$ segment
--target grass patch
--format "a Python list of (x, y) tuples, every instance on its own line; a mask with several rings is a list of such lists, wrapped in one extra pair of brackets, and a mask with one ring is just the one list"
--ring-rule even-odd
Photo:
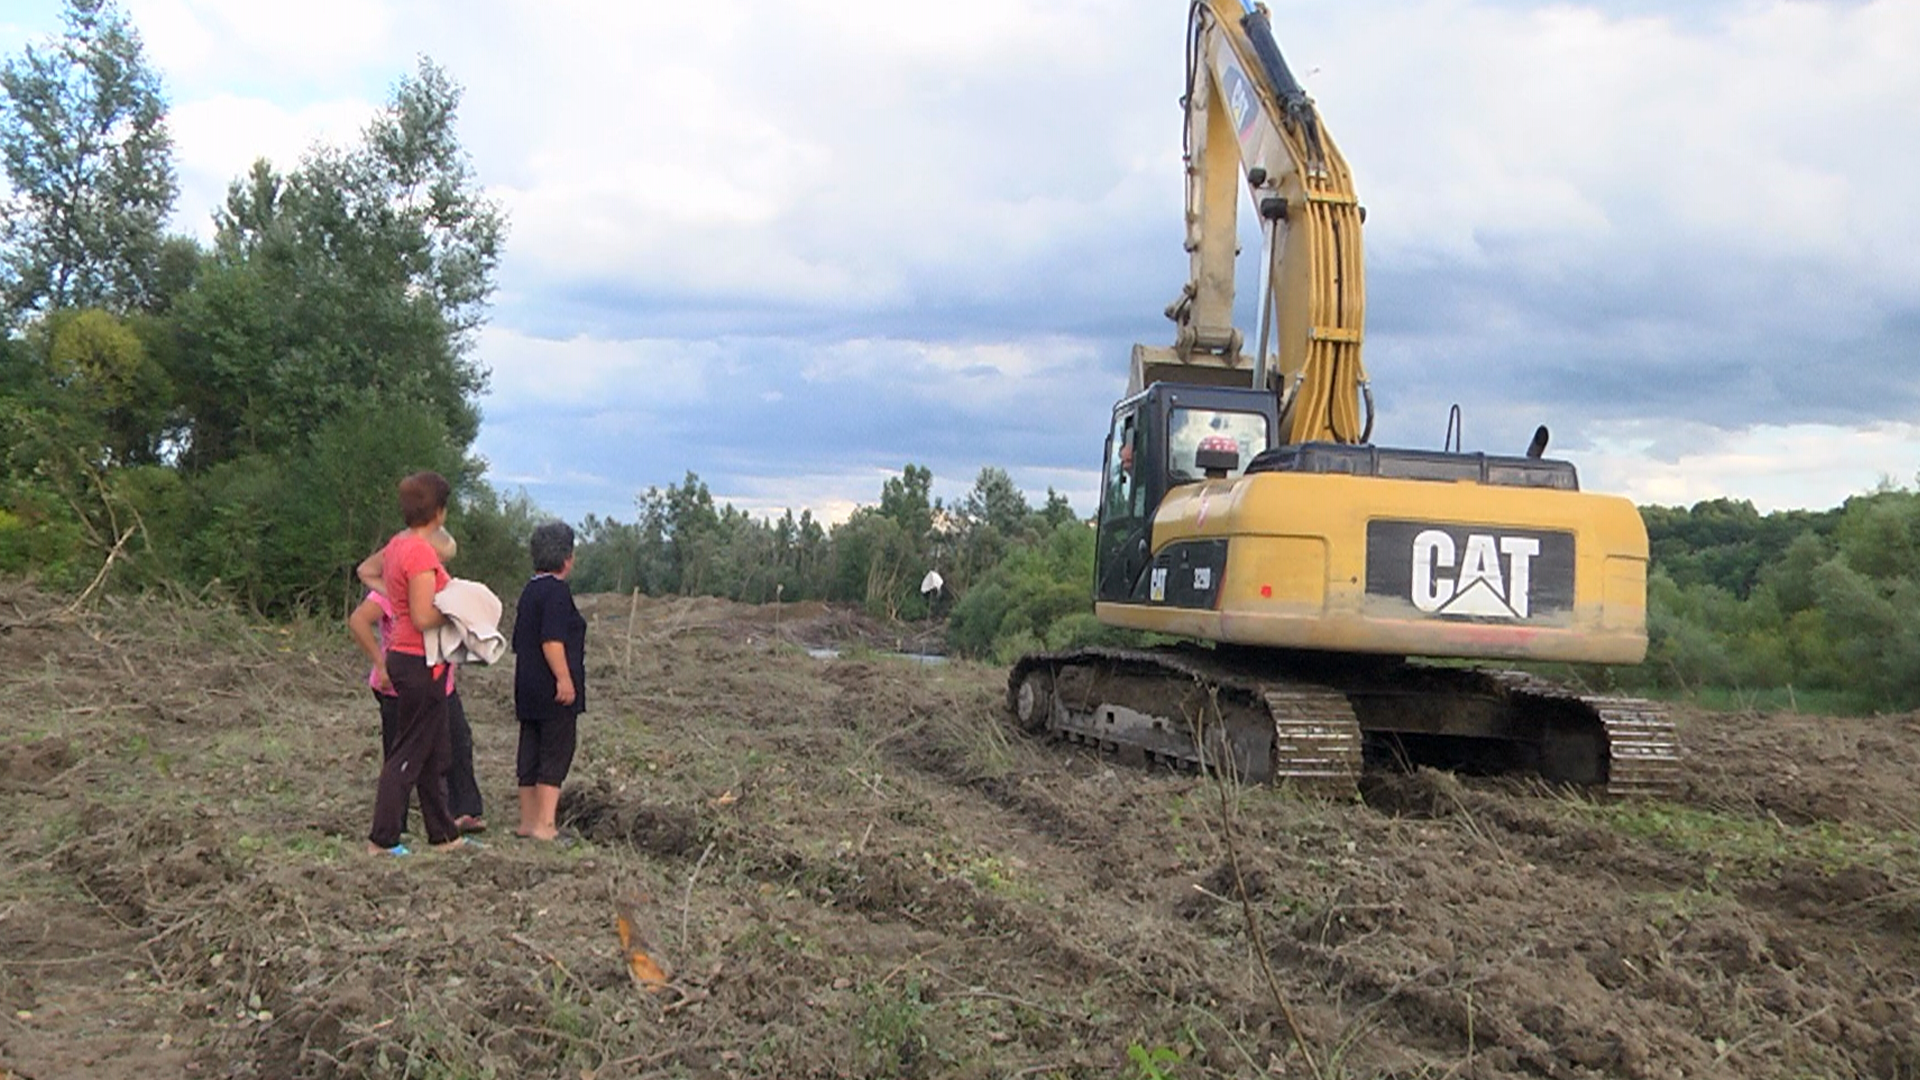
[(1744, 689), (1725, 687), (1703, 687), (1696, 691), (1684, 694), (1677, 692), (1667, 697), (1710, 710), (1724, 712), (1799, 713), (1824, 716), (1865, 716), (1874, 713), (1875, 709), (1846, 691), (1784, 688)]
[(1829, 873), (1859, 866), (1894, 873), (1920, 870), (1920, 838), (1906, 831), (1873, 829), (1851, 823), (1819, 822), (1802, 826), (1787, 825), (1773, 818), (1745, 817), (1715, 810), (1661, 803), (1635, 802), (1587, 806), (1585, 811), (1617, 831), (1675, 852), (1709, 860), (1709, 885), (1720, 871), (1755, 877), (1790, 863), (1812, 864)]
[(1644, 911), (1649, 923), (1655, 927), (1664, 930), (1678, 923), (1690, 922), (1706, 915), (1737, 910), (1738, 902), (1722, 893), (1708, 889), (1685, 889), (1648, 893), (1634, 898), (1634, 905)]
[(856, 1020), (854, 1030), (860, 1045), (869, 1056), (869, 1063), (889, 1075), (926, 1075), (933, 1045), (925, 1024), (934, 1007), (925, 1000), (918, 980), (910, 979), (896, 989), (876, 982), (863, 987), (860, 995), (868, 1001), (865, 1010)]

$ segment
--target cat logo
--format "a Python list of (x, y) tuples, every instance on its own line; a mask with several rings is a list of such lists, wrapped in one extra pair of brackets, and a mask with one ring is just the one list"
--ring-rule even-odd
[(1572, 608), (1575, 563), (1573, 535), (1566, 533), (1398, 521), (1376, 521), (1369, 523), (1367, 593), (1411, 603), (1418, 612), (1434, 617), (1489, 621), (1524, 621)]
[(1165, 602), (1166, 596), (1167, 576), (1168, 572), (1166, 567), (1156, 567), (1151, 570), (1149, 598), (1151, 602)]
[(1420, 611), (1438, 614), (1520, 619), (1528, 617), (1532, 559), (1540, 553), (1540, 542), (1532, 537), (1467, 534), (1464, 553), (1457, 561), (1454, 537), (1436, 528), (1419, 532), (1413, 540), (1411, 576), (1413, 602)]
[(1222, 74), (1222, 82), (1226, 101), (1233, 124), (1240, 139), (1244, 141), (1250, 136), (1259, 115), (1254, 89), (1244, 73), (1235, 65), (1227, 63)]

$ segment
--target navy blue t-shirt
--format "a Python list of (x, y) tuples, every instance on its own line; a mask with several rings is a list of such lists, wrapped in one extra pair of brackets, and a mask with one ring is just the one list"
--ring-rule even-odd
[[(583, 712), (586, 706), (584, 647), (587, 624), (574, 603), (568, 583), (549, 574), (539, 574), (528, 582), (517, 600), (512, 642), (515, 659), (515, 707), (519, 720), (543, 720)], [(575, 691), (575, 701), (565, 707), (555, 700), (557, 683), (542, 651), (543, 642), (561, 641)]]

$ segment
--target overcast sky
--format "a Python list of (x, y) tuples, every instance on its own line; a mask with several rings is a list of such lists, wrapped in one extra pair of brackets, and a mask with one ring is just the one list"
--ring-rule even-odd
[[(803, 506), (837, 519), (911, 461), (933, 469), (936, 495), (960, 496), (983, 465), (1003, 466), (1036, 500), (1052, 485), (1090, 513), (1107, 413), (1124, 386), (1131, 343), (1170, 344), (1162, 310), (1182, 286), (1180, 116), (1186, 5), (1175, 0), (985, 0), (915, 5), (848, 0), (692, 4), (647, 0), (328, 0), (123, 0), (166, 84), (182, 185), (176, 227), (204, 236), (227, 183), (259, 155), (290, 169), (314, 141), (350, 142), (396, 79), (427, 54), (467, 88), (460, 128), (479, 177), (512, 221), (491, 321), (477, 348), (493, 374), (478, 445), (494, 482), (576, 522), (590, 512), (630, 520), (636, 493), (696, 471), (718, 498), (760, 511)], [(1378, 442), (1438, 448), (1451, 403), (1463, 407), (1467, 448), (1516, 453), (1542, 421), (1589, 487), (1666, 505), (1725, 495), (1773, 508), (1829, 507), (1885, 478), (1912, 486), (1920, 458), (1920, 0), (1856, 2), (1413, 0), (1274, 1), (1275, 34), (1348, 159), (1367, 208), (1368, 364), (1380, 406)], [(58, 3), (0, 0), (0, 50), (58, 30)]]

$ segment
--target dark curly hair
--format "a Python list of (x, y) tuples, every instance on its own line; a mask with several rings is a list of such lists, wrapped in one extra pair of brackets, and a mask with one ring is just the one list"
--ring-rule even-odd
[(562, 569), (568, 557), (572, 555), (575, 543), (575, 534), (569, 525), (561, 521), (549, 521), (538, 526), (532, 531), (529, 542), (529, 550), (534, 570), (539, 573), (556, 573)]

